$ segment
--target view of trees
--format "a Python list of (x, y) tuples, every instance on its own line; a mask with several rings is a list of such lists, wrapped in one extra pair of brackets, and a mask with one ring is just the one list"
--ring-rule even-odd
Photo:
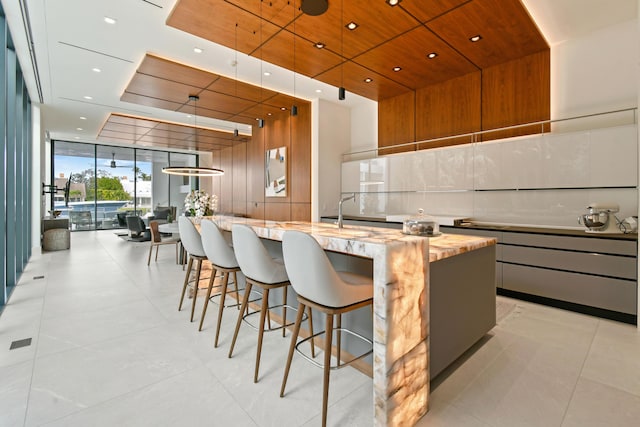
[[(125, 191), (119, 179), (111, 176), (109, 172), (102, 170), (98, 170), (97, 185), (97, 200), (119, 200), (126, 201), (131, 200), (131, 196)], [(95, 200), (95, 198), (92, 190), (95, 186), (96, 180), (93, 169), (85, 169), (87, 170), (72, 174), (70, 178), (72, 183), (80, 183), (84, 184), (87, 190), (86, 195), (86, 200), (89, 201)]]

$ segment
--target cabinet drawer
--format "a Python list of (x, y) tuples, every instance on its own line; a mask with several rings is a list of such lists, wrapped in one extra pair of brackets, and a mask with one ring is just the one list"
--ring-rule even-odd
[(636, 279), (636, 258), (592, 253), (585, 253), (527, 247), (502, 245), (502, 260), (506, 262), (578, 272), (608, 276), (627, 279)]
[(605, 309), (635, 315), (637, 314), (637, 299), (636, 282), (558, 271), (516, 265), (502, 264), (503, 288), (516, 291)]
[(503, 232), (502, 243), (509, 244), (571, 250), (609, 254), (616, 254), (633, 256), (637, 256), (637, 242), (633, 241), (608, 239), (596, 237), (582, 237), (560, 236), (522, 233), (515, 233)]

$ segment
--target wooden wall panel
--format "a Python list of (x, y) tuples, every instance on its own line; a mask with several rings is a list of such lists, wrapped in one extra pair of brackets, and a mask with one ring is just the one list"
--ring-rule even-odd
[(232, 182), (233, 194), (232, 213), (237, 214), (246, 215), (247, 209), (247, 143), (238, 143), (233, 146), (233, 152)]
[(247, 176), (248, 184), (247, 197), (249, 204), (254, 203), (264, 203), (264, 182), (265, 178), (264, 171), (264, 158), (265, 154), (264, 141), (264, 131), (256, 125), (252, 127), (252, 136), (251, 141), (247, 147)]
[[(295, 211), (295, 220), (311, 220), (311, 105), (305, 101), (298, 104), (298, 115), (292, 118), (288, 112), (269, 116), (265, 121), (265, 126), (261, 129), (255, 124), (252, 129), (252, 138), (248, 143), (236, 142), (232, 148), (225, 148), (219, 152), (219, 163), (226, 174), (220, 178), (220, 212), (246, 215), (252, 218), (275, 220), (289, 220)], [(287, 196), (266, 198), (264, 194), (265, 190), (264, 177), (265, 150), (282, 146), (287, 147)], [(294, 201), (297, 207), (291, 206)]]
[(265, 205), (265, 219), (277, 221), (291, 221), (291, 203), (266, 202)]
[(225, 213), (231, 213), (233, 210), (233, 174), (232, 170), (233, 164), (233, 150), (231, 147), (220, 150), (220, 163), (221, 167), (225, 173), (220, 179), (219, 211)]
[[(449, 80), (443, 83), (426, 87), (416, 91), (416, 140), (418, 141), (476, 132), (481, 129), (481, 74), (479, 71)], [(472, 142), (471, 137), (447, 139), (426, 144), (419, 144), (418, 149), (431, 148)]]
[[(550, 50), (541, 52), (485, 69), (482, 76), (482, 129), (491, 129), (539, 121), (550, 120)], [(520, 129), (493, 133), (483, 135), (483, 140), (502, 138), (541, 132), (541, 126), (534, 126)]]
[(311, 203), (291, 203), (291, 221), (311, 221)]
[[(415, 92), (407, 92), (407, 93), (391, 98), (386, 99), (378, 103), (378, 144), (379, 148), (394, 145), (406, 143), (415, 141)], [(381, 155), (415, 150), (415, 146), (409, 146), (405, 147), (378, 151)]]
[[(311, 203), (311, 108), (310, 104), (298, 106), (298, 116), (290, 118), (292, 125), (293, 138), (292, 138), (289, 157), (290, 161), (289, 172), (290, 172), (289, 185), (290, 194), (292, 203)], [(306, 221), (310, 221), (311, 217), (310, 213)]]

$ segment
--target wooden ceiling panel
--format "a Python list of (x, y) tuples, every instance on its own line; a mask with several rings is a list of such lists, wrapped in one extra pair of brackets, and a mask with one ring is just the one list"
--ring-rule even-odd
[(167, 122), (155, 121), (117, 114), (111, 114), (103, 126), (98, 136), (99, 140), (103, 141), (123, 143), (134, 145), (150, 146), (210, 151), (233, 145), (235, 141), (251, 139), (250, 137), (242, 135), (238, 138), (233, 137), (233, 133), (198, 127), (197, 136), (193, 127)]
[[(421, 26), (380, 46), (354, 59), (355, 62), (369, 69), (375, 70), (386, 77), (410, 88), (415, 89), (443, 81), (472, 72), (477, 71), (477, 67), (452, 49), (425, 27)], [(439, 54), (436, 58), (430, 59), (426, 55), (432, 52)], [(392, 69), (396, 66), (402, 67), (401, 71), (396, 72)]]
[(283, 105), (286, 109), (285, 111), (281, 110), (281, 107), (263, 104), (258, 104), (242, 113), (244, 117), (251, 118), (249, 123), (246, 124), (255, 125), (256, 123), (256, 119), (261, 118), (276, 117), (282, 114), (285, 115), (291, 114), (290, 113), (291, 104), (285, 106)]
[(255, 52), (253, 56), (260, 58), (267, 62), (275, 64), (285, 68), (310, 77), (320, 74), (341, 62), (341, 57), (327, 49), (319, 49), (315, 47), (313, 43), (298, 37), (296, 38), (295, 47), (295, 57), (294, 54), (294, 34), (283, 30), (277, 34), (263, 45), (263, 48)]
[[(228, 112), (212, 110), (206, 108), (202, 108), (199, 104), (197, 110), (197, 116), (209, 117), (211, 118), (223, 120), (228, 120), (234, 115)], [(188, 104), (190, 105), (185, 105), (179, 108), (177, 111), (185, 114), (192, 115), (194, 114), (194, 108), (192, 104)]]
[[(548, 49), (549, 46), (521, 2), (517, 0), (474, 0), (441, 16), (425, 25), (431, 29), (476, 65), (485, 68)], [(470, 42), (469, 38), (476, 35), (481, 35), (482, 39), (476, 43)]]
[(433, 19), (443, 14), (452, 9), (470, 1), (471, 0), (429, 0), (428, 2), (422, 1), (408, 1), (399, 3), (399, 7), (414, 16), (419, 22), (424, 23)]
[(239, 8), (249, 12), (256, 16), (260, 17), (281, 27), (284, 27), (302, 13), (299, 9), (300, 5), (300, 0), (272, 0), (268, 1), (244, 0), (226, 0), (230, 3), (233, 4)]
[(181, 104), (153, 98), (147, 96), (141, 95), (125, 92), (121, 97), (121, 101), (163, 109), (172, 111), (176, 111), (181, 108)]
[[(259, 15), (244, 9), (224, 0), (179, 0), (167, 20), (167, 25), (197, 36), (245, 53), (249, 54), (259, 47), (263, 41), (268, 39), (282, 28), (263, 19)], [(263, 2), (254, 1), (255, 5)], [(239, 3), (249, 3), (244, 1)]]
[[(411, 89), (372, 71), (354, 62), (348, 61), (342, 65), (334, 68), (317, 77), (320, 80), (334, 86), (338, 87), (342, 86), (348, 88), (348, 92), (354, 93), (369, 99), (383, 100), (411, 90)], [(364, 80), (369, 78), (373, 80), (368, 83)], [(335, 97), (338, 97), (337, 88)]]
[(175, 82), (202, 89), (212, 84), (219, 76), (206, 71), (191, 67), (149, 54), (146, 54), (137, 71), (140, 73)]
[(155, 76), (136, 72), (124, 92), (142, 95), (148, 97), (172, 102), (181, 104), (189, 102), (189, 95), (197, 94), (203, 89), (168, 80)]
[[(288, 26), (288, 30), (297, 34), (313, 43), (322, 42), (326, 44), (326, 48), (346, 58), (351, 58), (368, 50), (419, 25), (418, 21), (399, 8), (388, 6), (384, 1), (356, 0), (343, 0), (342, 2), (330, 1), (328, 11), (319, 16), (311, 16), (304, 14), (293, 23)], [(358, 28), (352, 32), (344, 27), (352, 21), (358, 24)], [(340, 6), (344, 4), (344, 14)]]
[[(255, 104), (256, 102), (236, 97), (231, 94), (224, 94), (207, 90), (200, 93), (197, 103), (197, 113), (199, 114), (201, 108), (216, 111), (225, 112), (232, 115), (237, 114), (249, 108)], [(193, 102), (189, 106), (194, 107)]]
[(277, 92), (264, 88), (263, 88), (229, 78), (221, 77), (206, 89), (213, 91), (227, 94), (255, 102), (260, 102), (275, 96)]

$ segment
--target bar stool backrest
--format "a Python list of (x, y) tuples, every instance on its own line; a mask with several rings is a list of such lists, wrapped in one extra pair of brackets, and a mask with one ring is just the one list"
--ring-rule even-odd
[(213, 264), (217, 266), (231, 269), (240, 267), (239, 266), (233, 250), (225, 239), (222, 233), (216, 224), (209, 220), (203, 220), (201, 223), (201, 239), (204, 250), (209, 261)]
[(206, 257), (202, 244), (200, 234), (189, 218), (182, 216), (178, 217), (178, 223), (180, 238), (185, 249), (189, 254), (195, 256)]
[(268, 284), (273, 284), (288, 281), (288, 277), (283, 264), (278, 262), (272, 258), (257, 235), (250, 226), (242, 224), (232, 224), (232, 238), (235, 255), (241, 270), (245, 277), (260, 282)]
[(303, 232), (290, 230), (284, 233), (282, 243), (285, 266), (292, 285), (297, 294), (309, 300), (328, 307), (344, 307), (371, 298), (372, 294), (372, 283), (370, 279), (360, 275), (342, 272), (338, 273), (329, 260), (324, 250), (311, 235)]

